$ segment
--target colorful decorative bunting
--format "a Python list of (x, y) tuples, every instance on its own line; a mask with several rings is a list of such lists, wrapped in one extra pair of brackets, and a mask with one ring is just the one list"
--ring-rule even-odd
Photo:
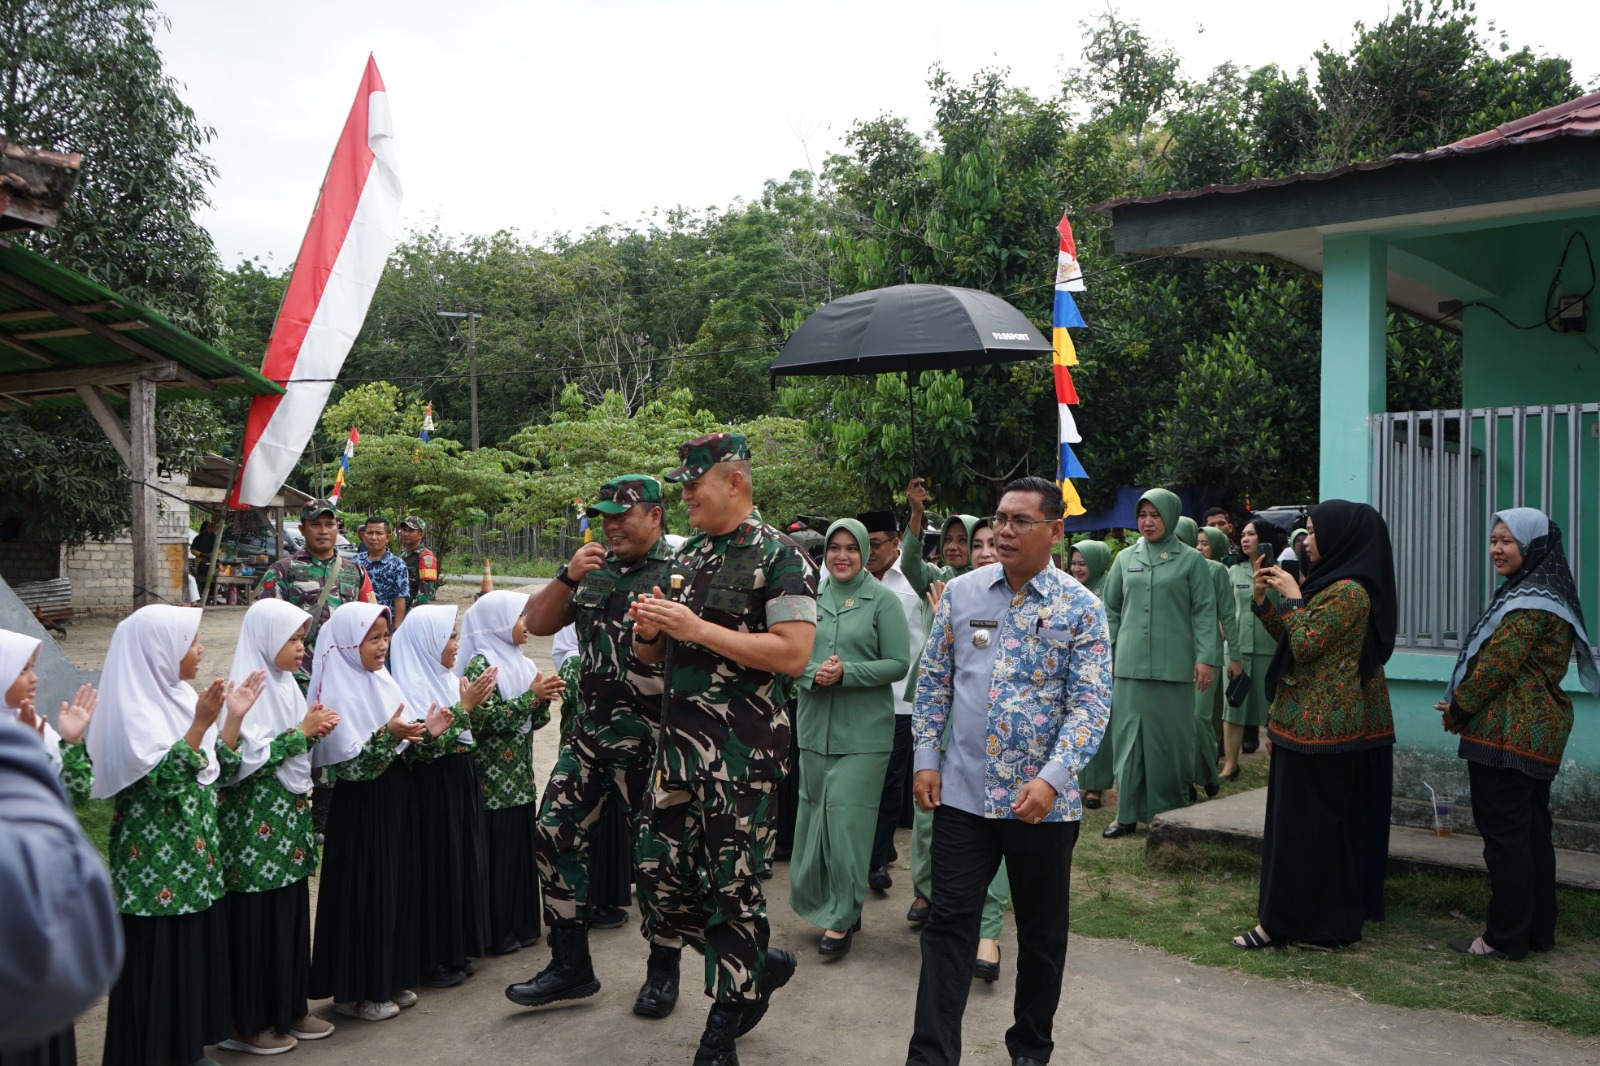
[(340, 460), (340, 468), (337, 474), (336, 479), (328, 498), (332, 503), (337, 504), (347, 480), (352, 457), (360, 436), (357, 428), (352, 426)]
[(1061, 488), (1066, 515), (1071, 516), (1083, 514), (1086, 510), (1070, 479), (1089, 477), (1069, 445), (1083, 441), (1068, 404), (1080, 403), (1069, 369), (1079, 363), (1069, 332), (1070, 327), (1082, 328), (1086, 325), (1070, 292), (1085, 289), (1081, 268), (1077, 259), (1074, 239), (1068, 217), (1064, 214), (1058, 226), (1060, 239), (1053, 316), (1053, 346), (1052, 367), (1058, 404), (1058, 483)]

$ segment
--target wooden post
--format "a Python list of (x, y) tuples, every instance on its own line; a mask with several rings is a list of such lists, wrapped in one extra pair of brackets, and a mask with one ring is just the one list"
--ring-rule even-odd
[(133, 545), (133, 603), (135, 607), (166, 601), (158, 540), (158, 497), (154, 487), (157, 475), (157, 455), (155, 433), (156, 384), (144, 378), (135, 378), (130, 384), (129, 401), (130, 474), (132, 492), (131, 533)]

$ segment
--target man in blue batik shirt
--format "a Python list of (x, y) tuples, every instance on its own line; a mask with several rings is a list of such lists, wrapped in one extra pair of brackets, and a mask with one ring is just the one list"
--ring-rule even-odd
[(1008, 865), (1019, 947), (1015, 1023), (1005, 1035), (1013, 1066), (1041, 1066), (1051, 1058), (1053, 1016), (1059, 1001), (1067, 946), (1070, 863), (1082, 816), (1077, 774), (1097, 750), (1108, 721), (1112, 678), (1108, 627), (1100, 601), (1067, 573), (1050, 565), (1051, 550), (1062, 536), (1063, 500), (1054, 482), (1030, 476), (1008, 483), (992, 522), (1001, 561), (956, 577), (944, 590), (922, 658), (912, 722), (916, 802), (934, 813), (931, 852), (934, 890), (931, 919), (921, 935), (922, 965), (908, 1063), (942, 1066), (960, 1061), (962, 1019), (973, 974), (985, 890), (1003, 858)]
[(404, 560), (392, 552), (389, 546), (390, 532), (387, 520), (377, 516), (369, 516), (361, 527), (360, 536), (367, 553), (359, 560), (368, 573), (377, 604), (392, 609), (394, 626), (400, 624), (404, 617), (409, 589), (409, 574)]

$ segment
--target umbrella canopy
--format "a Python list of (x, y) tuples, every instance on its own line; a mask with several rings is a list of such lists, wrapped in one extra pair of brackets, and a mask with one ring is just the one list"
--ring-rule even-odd
[(987, 363), (998, 363), (1050, 355), (1053, 347), (1049, 336), (1034, 327), (1019, 311), (997, 296), (971, 289), (919, 284), (893, 286), (838, 298), (816, 311), (791, 335), (769, 371), (773, 375), (847, 375), (902, 371), (945, 370)]

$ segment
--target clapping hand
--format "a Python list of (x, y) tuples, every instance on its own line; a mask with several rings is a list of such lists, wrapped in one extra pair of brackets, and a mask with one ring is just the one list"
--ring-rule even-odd
[(302, 733), (309, 739), (322, 739), (337, 726), (339, 719), (337, 712), (317, 702), (311, 705), (300, 726)]
[(836, 655), (830, 657), (818, 666), (814, 674), (814, 683), (818, 685), (827, 686), (838, 684), (842, 678), (842, 663)]
[(229, 689), (224, 679), (217, 678), (200, 693), (196, 703), (194, 723), (204, 729), (208, 728), (215, 723), (220, 715), (226, 698), (229, 693)]
[(424, 721), (424, 725), (428, 734), (435, 739), (442, 735), (450, 726), (453, 722), (454, 716), (449, 708), (442, 708), (435, 702), (430, 706)]
[(470, 713), (487, 701), (497, 684), (498, 668), (490, 666), (475, 681), (463, 677), (459, 679), (459, 687), (460, 703), (464, 712)]
[(264, 670), (256, 670), (247, 676), (245, 680), (236, 686), (230, 681), (225, 690), (225, 702), (229, 718), (242, 719), (249, 711), (265, 688), (266, 675)]
[(42, 742), (45, 738), (46, 720), (41, 716), (37, 715), (34, 704), (31, 699), (24, 698), (19, 704), (17, 722), (37, 734)]
[(416, 741), (420, 739), (425, 730), (425, 722), (409, 722), (404, 719), (405, 704), (401, 703), (388, 721), (386, 727), (388, 732), (394, 739), (404, 741)]
[(530, 691), (534, 692), (538, 699), (547, 701), (561, 698), (564, 694), (565, 682), (558, 674), (538, 675), (530, 687)]
[(97, 692), (93, 685), (84, 684), (80, 686), (71, 702), (63, 702), (60, 707), (56, 723), (58, 732), (65, 743), (74, 744), (82, 741), (89, 723), (97, 707)]

